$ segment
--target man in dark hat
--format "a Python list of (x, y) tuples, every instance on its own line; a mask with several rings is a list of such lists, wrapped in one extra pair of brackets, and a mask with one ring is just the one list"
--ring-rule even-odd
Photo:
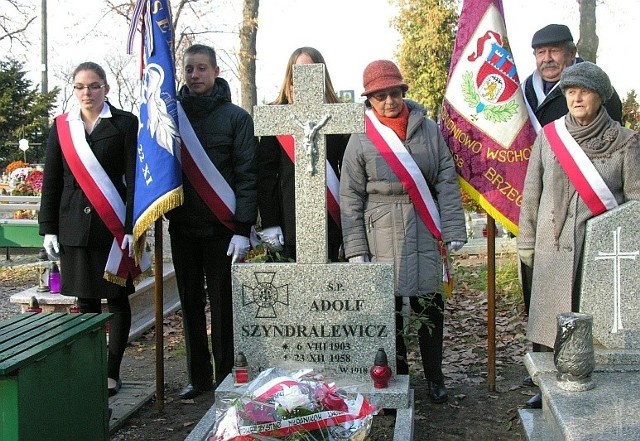
[[(580, 58), (576, 57), (577, 49), (570, 31), (566, 25), (558, 24), (549, 24), (534, 33), (532, 40), (533, 53), (536, 59), (536, 69), (524, 82), (524, 92), (527, 106), (533, 123), (538, 131), (544, 126), (568, 113), (567, 103), (558, 85), (561, 75), (565, 68), (584, 61)], [(520, 262), (520, 274), (526, 311), (528, 315), (529, 310), (533, 272), (533, 267)], [(622, 123), (622, 105), (619, 97), (614, 89), (612, 96), (604, 104), (611, 118), (616, 121)], [(540, 394), (536, 394), (533, 398), (527, 401), (526, 406), (533, 408), (540, 408), (542, 403)], [(538, 352), (543, 349), (534, 342), (533, 351)], [(523, 382), (527, 385), (534, 385), (528, 376)]]
[[(560, 24), (550, 24), (535, 32), (532, 39), (533, 53), (536, 59), (536, 70), (524, 82), (524, 93), (532, 114), (541, 127), (567, 114), (568, 110), (565, 99), (560, 90), (556, 86), (565, 67), (584, 61), (576, 56), (577, 50), (571, 32), (567, 26)], [(619, 97), (614, 90), (614, 95), (605, 103), (605, 107), (612, 119), (622, 123), (622, 105)]]

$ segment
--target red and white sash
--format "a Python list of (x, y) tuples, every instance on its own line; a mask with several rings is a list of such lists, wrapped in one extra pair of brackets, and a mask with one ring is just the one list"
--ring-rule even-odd
[(104, 279), (125, 287), (129, 276), (137, 283), (142, 277), (150, 268), (150, 261), (148, 253), (143, 253), (139, 266), (120, 247), (124, 237), (125, 205), (112, 182), (96, 158), (86, 140), (84, 125), (80, 118), (70, 118), (68, 114), (63, 114), (56, 119), (56, 123), (61, 149), (68, 164), (75, 178), (92, 205), (100, 217), (114, 237), (105, 269)]
[(442, 242), (441, 227), (441, 219), (434, 200), (425, 179), (416, 162), (392, 129), (382, 124), (377, 118), (372, 110), (368, 109), (365, 113), (365, 133), (391, 169), (398, 177), (406, 190), (419, 216), (432, 234), (437, 239), (443, 259), (444, 271), (443, 276), (445, 283), (449, 283), (451, 279), (447, 248)]
[[(339, 198), (339, 193), (340, 181), (328, 160), (326, 160), (325, 168), (326, 166), (327, 204), (327, 209), (329, 214), (340, 229), (341, 229)], [(295, 164), (295, 141), (292, 135), (278, 135), (277, 138), (281, 146), (291, 161)]]
[(196, 190), (199, 195), (215, 216), (230, 230), (234, 231), (234, 216), (236, 205), (235, 193), (222, 175), (207, 155), (192, 127), (180, 103), (178, 103), (178, 113), (179, 129), (182, 141), (181, 162), (183, 171)]
[(548, 141), (561, 166), (578, 193), (592, 213), (596, 216), (618, 206), (616, 199), (586, 154), (568, 131), (565, 124), (564, 116), (543, 127)]

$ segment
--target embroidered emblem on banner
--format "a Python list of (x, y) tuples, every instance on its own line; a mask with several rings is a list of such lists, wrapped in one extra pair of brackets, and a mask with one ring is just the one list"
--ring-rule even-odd
[[(476, 114), (471, 116), (472, 121), (476, 121), (481, 113), (487, 121), (498, 122), (506, 122), (518, 114), (518, 104), (515, 95), (519, 87), (519, 81), (515, 64), (511, 53), (502, 44), (503, 40), (500, 34), (493, 31), (488, 31), (481, 38), (477, 39), (477, 50), (468, 57), (468, 61), (479, 67), (476, 72), (466, 71), (463, 75), (462, 91), (465, 101), (470, 107), (475, 108)], [(482, 61), (478, 61), (484, 52), (486, 46), (492, 40), (489, 52)]]

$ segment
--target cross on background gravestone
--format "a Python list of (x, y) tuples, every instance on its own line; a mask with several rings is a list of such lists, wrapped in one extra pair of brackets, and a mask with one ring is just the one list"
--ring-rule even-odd
[(640, 236), (636, 234), (637, 220), (640, 216), (640, 201), (630, 201), (587, 221), (586, 228), (579, 311), (593, 315), (593, 336), (598, 347), (617, 352), (618, 359), (627, 351), (637, 352), (640, 348), (640, 290), (637, 283), (640, 278), (640, 259), (636, 258), (640, 249)]
[(640, 252), (637, 250), (629, 252), (621, 251), (620, 235), (622, 227), (618, 226), (613, 232), (613, 250), (606, 252), (599, 252), (594, 260), (609, 260), (613, 262), (613, 321), (611, 333), (616, 333), (624, 328), (622, 323), (621, 304), (621, 286), (620, 273), (622, 268), (621, 263), (621, 259), (629, 259), (636, 260)]
[[(327, 242), (326, 177), (326, 162), (325, 135), (332, 134), (364, 133), (364, 104), (352, 103), (325, 104), (325, 77), (323, 64), (293, 65), (293, 92), (295, 97), (294, 104), (258, 106), (254, 107), (255, 136), (293, 135), (295, 142), (295, 190), (296, 212), (296, 260), (300, 263), (326, 263), (328, 259)], [(307, 152), (308, 142), (315, 142), (317, 156)], [(310, 140), (305, 131), (311, 131), (313, 135)]]

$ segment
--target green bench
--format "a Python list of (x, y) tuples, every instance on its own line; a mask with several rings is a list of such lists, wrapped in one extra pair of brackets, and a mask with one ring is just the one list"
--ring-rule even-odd
[(111, 314), (26, 313), (0, 322), (0, 441), (33, 441), (37, 440), (68, 441), (84, 440), (101, 441), (108, 440), (109, 426), (107, 379), (107, 353), (105, 324)]
[(33, 210), (38, 211), (40, 207), (40, 196), (14, 196), (0, 195), (0, 248), (6, 248), (6, 259), (10, 260), (10, 248), (42, 248), (43, 239), (39, 234), (39, 228), (37, 219), (12, 219), (13, 213), (18, 210)]

